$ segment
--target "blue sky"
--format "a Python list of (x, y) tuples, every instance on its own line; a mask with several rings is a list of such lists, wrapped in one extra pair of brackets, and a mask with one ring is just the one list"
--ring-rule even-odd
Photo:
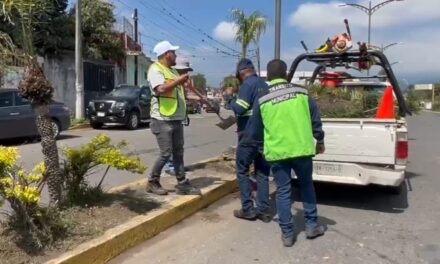
[[(233, 41), (234, 28), (230, 18), (231, 9), (238, 8), (249, 14), (257, 10), (268, 17), (270, 24), (261, 40), (262, 70), (274, 54), (274, 46), (275, 0), (269, 0), (129, 0), (110, 0), (116, 6), (115, 13), (118, 17), (124, 16), (131, 20), (132, 8), (138, 8), (140, 28), (145, 53), (149, 56), (154, 57), (151, 51), (157, 41), (165, 39), (182, 47), (178, 55), (190, 57), (196, 72), (204, 73), (210, 85), (218, 86), (223, 77), (233, 72), (238, 58), (230, 55), (235, 50), (240, 50), (240, 46)], [(406, 0), (402, 2), (394, 2), (385, 6), (376, 12), (372, 18), (372, 43), (379, 46), (397, 42), (403, 42), (385, 51), (391, 62), (400, 62), (393, 66), (398, 79), (406, 79), (409, 83), (440, 81), (440, 0)], [(348, 18), (350, 22), (354, 41), (367, 41), (367, 15), (356, 9), (348, 7), (338, 7), (339, 1), (316, 0), (312, 1), (290, 0), (282, 0), (281, 56), (289, 65), (303, 50), (299, 41), (304, 40), (310, 49), (317, 48), (327, 39), (345, 31), (343, 19)], [(352, 0), (351, 3), (369, 5), (367, 0)], [(372, 0), (373, 5), (379, 3), (379, 0)]]

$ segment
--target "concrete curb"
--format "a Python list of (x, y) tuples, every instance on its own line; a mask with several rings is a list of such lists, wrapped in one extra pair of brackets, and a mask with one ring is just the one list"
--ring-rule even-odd
[(421, 110), (424, 112), (432, 113), (436, 114), (440, 114), (440, 112), (439, 111), (425, 110)]
[(87, 128), (91, 128), (91, 125), (89, 124), (78, 124), (80, 125), (76, 125), (68, 128), (68, 130), (74, 130)]
[[(146, 215), (140, 215), (135, 217), (127, 222), (108, 230), (101, 236), (84, 243), (73, 250), (66, 253), (55, 259), (50, 260), (45, 264), (63, 264), (84, 263), (97, 264), (106, 263), (121, 253), (130, 248), (135, 246), (172, 226), (203, 208), (211, 204), (234, 191), (238, 187), (234, 174), (226, 180), (223, 180), (208, 187), (202, 189), (202, 196), (185, 196), (173, 201), (166, 207), (150, 213)], [(143, 184), (147, 180), (141, 180), (121, 186), (110, 189), (109, 192), (117, 192), (133, 186)], [(215, 161), (224, 160), (220, 157), (198, 162), (187, 167), (191, 167), (196, 168)]]

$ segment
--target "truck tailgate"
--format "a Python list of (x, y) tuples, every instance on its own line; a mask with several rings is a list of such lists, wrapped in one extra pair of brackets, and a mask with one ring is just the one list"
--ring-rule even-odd
[(323, 128), (325, 132), (325, 140), (326, 150), (324, 154), (318, 155), (314, 159), (324, 161), (349, 162), (357, 163), (380, 164), (395, 164), (395, 159), (396, 137), (397, 121), (393, 119), (323, 119)]

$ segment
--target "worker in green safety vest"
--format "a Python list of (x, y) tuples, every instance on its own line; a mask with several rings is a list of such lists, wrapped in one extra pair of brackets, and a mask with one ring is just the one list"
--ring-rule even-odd
[(276, 203), (279, 222), (282, 232), (282, 241), (285, 246), (292, 246), (296, 240), (294, 229), (294, 221), (291, 211), (292, 201), (291, 197), (292, 191), (291, 178), (293, 169), (299, 181), (301, 197), (303, 203), (306, 227), (306, 237), (312, 239), (324, 234), (326, 228), (318, 223), (318, 218), (315, 192), (312, 177), (313, 167), (312, 158), (318, 153), (323, 153), (325, 149), (324, 144), (324, 133), (317, 105), (309, 95), (307, 90), (286, 81), (287, 65), (281, 60), (271, 60), (267, 66), (267, 79), (270, 84), (268, 93), (259, 98), (258, 103), (254, 105), (250, 131), (253, 131), (247, 136), (256, 139), (263, 139), (265, 159), (270, 163), (277, 187)]
[(181, 75), (172, 67), (176, 65), (176, 50), (180, 47), (171, 45), (169, 41), (160, 41), (153, 49), (159, 59), (149, 67), (147, 79), (152, 90), (151, 109), (151, 120), (150, 127), (151, 131), (156, 137), (160, 151), (160, 155), (154, 164), (152, 168), (146, 191), (160, 195), (165, 195), (169, 192), (163, 188), (160, 183), (160, 176), (163, 168), (172, 155), (173, 159), (175, 174), (178, 182), (176, 186), (176, 193), (186, 195), (195, 195), (200, 194), (200, 190), (190, 184), (185, 174), (184, 165), (184, 134), (182, 121), (184, 121), (187, 115), (186, 108), (186, 101), (184, 87), (184, 83), (190, 78), (187, 73)]

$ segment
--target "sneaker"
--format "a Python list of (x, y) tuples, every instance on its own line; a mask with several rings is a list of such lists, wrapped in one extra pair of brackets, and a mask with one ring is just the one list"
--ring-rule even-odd
[(168, 194), (167, 190), (164, 189), (161, 185), (159, 181), (149, 181), (147, 185), (146, 190), (149, 193), (153, 193), (159, 195), (166, 195)]
[(201, 193), (200, 189), (195, 187), (190, 184), (188, 180), (187, 180), (182, 183), (178, 183), (175, 187), (176, 189), (176, 193), (180, 195), (201, 195)]
[(264, 213), (259, 213), (257, 214), (257, 218), (265, 223), (267, 223), (271, 222), (272, 218), (271, 214), (270, 213), (266, 213), (266, 212)]
[(292, 247), (296, 241), (295, 237), (293, 236), (284, 236), (282, 233), (281, 238), (282, 242), (285, 247)]
[(306, 234), (306, 238), (309, 239), (313, 239), (318, 237), (324, 235), (325, 231), (326, 231), (326, 227), (321, 225), (319, 225), (313, 228), (306, 228), (305, 232)]
[(253, 210), (246, 212), (241, 209), (237, 210), (235, 210), (233, 211), (233, 215), (237, 218), (253, 221), (256, 220), (257, 216), (256, 212)]

